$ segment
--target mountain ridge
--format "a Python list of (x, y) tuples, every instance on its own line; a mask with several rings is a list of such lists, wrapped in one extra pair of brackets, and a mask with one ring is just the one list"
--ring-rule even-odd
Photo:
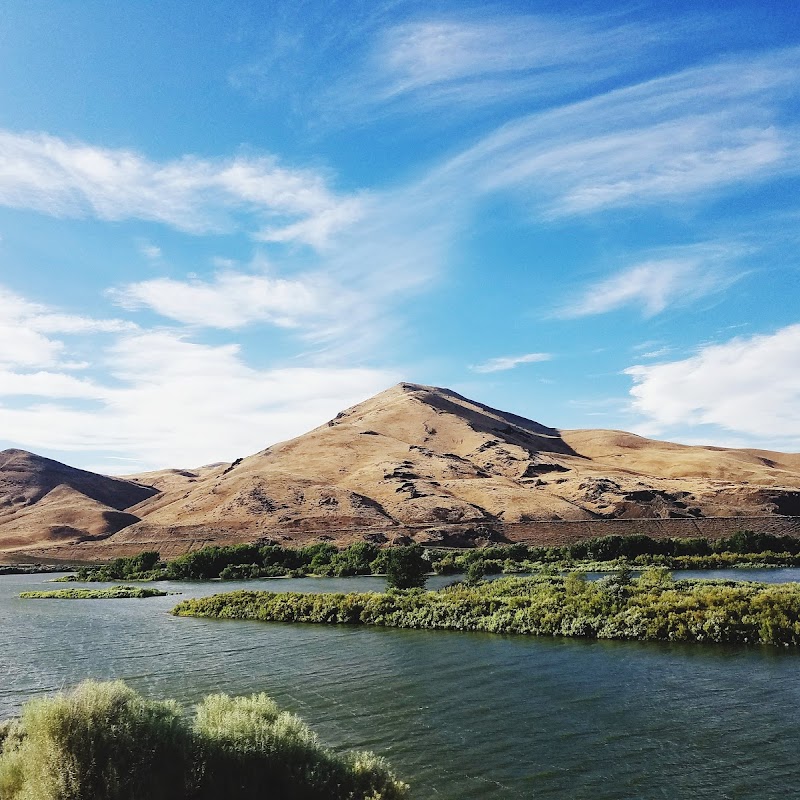
[[(95, 508), (93, 521), (73, 543), (102, 537), (104, 551), (158, 545), (191, 549), (197, 542), (271, 539), (292, 543), (324, 538), (343, 542), (367, 536), (378, 542), (426, 538), (434, 528), (473, 531), (472, 539), (513, 537), (514, 526), (530, 523), (584, 523), (620, 520), (702, 520), (732, 517), (772, 518), (783, 515), (800, 515), (800, 454), (683, 445), (652, 440), (622, 431), (562, 430), (474, 401), (448, 389), (403, 382), (346, 410), (309, 432), (233, 461), (190, 470), (163, 470), (113, 479), (119, 486), (98, 485), (93, 491), (130, 493), (137, 501), (117, 511), (131, 516), (99, 525)], [(36, 525), (36, 514), (0, 513), (0, 551), (10, 529)], [(46, 522), (52, 527), (56, 505), (44, 503)], [(2, 493), (3, 460), (0, 453), (0, 509), (7, 500)], [(35, 534), (29, 530), (28, 544), (35, 549)], [(50, 467), (51, 483), (62, 475)]]

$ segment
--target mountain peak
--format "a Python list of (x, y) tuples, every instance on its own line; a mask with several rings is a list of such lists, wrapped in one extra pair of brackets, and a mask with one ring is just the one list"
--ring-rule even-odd
[(562, 440), (558, 429), (544, 425), (536, 421), (508, 412), (503, 411), (465, 397), (450, 389), (407, 382), (402, 382), (342, 412), (326, 425), (339, 425), (344, 423), (368, 425), (388, 416), (397, 417), (397, 422), (407, 429), (410, 419), (420, 418), (420, 413), (411, 411), (407, 404), (411, 402), (423, 405), (437, 415), (452, 415), (473, 432), (501, 438), (509, 443), (532, 449), (574, 455), (573, 451)]
[(550, 526), (554, 520), (584, 527), (560, 527), (542, 535), (555, 537), (589, 535), (594, 524), (650, 518), (660, 536), (670, 529), (696, 531), (704, 517), (773, 516), (800, 512), (800, 455), (694, 447), (652, 441), (617, 431), (562, 431), (470, 399), (450, 389), (404, 381), (344, 411), (321, 427), (220, 468), (152, 473), (139, 476), (139, 484), (87, 473), (19, 449), (0, 452), (0, 538), (0, 548), (29, 547), (35, 542), (112, 536), (102, 545), (107, 555), (159, 548), (163, 555), (176, 555), (203, 542), (257, 541), (266, 537), (299, 543), (321, 539), (345, 542), (364, 537), (375, 542), (402, 540), (443, 541), (440, 537), (476, 536), (489, 529), (499, 536), (525, 536), (528, 524)]

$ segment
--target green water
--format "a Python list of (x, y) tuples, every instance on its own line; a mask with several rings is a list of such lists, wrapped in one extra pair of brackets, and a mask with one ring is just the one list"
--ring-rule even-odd
[[(478, 634), (230, 622), (172, 617), (167, 613), (179, 597), (139, 600), (21, 601), (19, 591), (53, 588), (48, 576), (0, 576), (0, 718), (13, 714), (26, 698), (74, 684), (85, 677), (122, 678), (147, 695), (193, 701), (212, 690), (233, 693), (267, 691), (282, 705), (301, 715), (329, 744), (370, 749), (385, 755), (414, 789), (415, 799), (468, 800), (472, 798), (584, 798), (594, 800), (629, 798), (800, 798), (800, 653), (788, 649), (542, 639)], [(156, 584), (187, 597), (244, 587), (313, 591), (383, 589), (381, 578)], [(723, 576), (767, 580), (800, 580), (800, 570), (726, 571)]]

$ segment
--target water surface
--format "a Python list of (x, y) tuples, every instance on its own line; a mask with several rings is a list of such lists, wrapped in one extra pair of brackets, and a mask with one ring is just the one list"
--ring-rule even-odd
[[(797, 755), (800, 738), (800, 653), (786, 648), (568, 640), (435, 631), (335, 627), (175, 618), (167, 613), (180, 597), (139, 600), (20, 601), (19, 591), (53, 588), (50, 575), (0, 576), (0, 718), (15, 713), (26, 698), (72, 685), (85, 677), (122, 678), (147, 695), (191, 702), (212, 691), (236, 693), (267, 691), (283, 706), (301, 715), (327, 743), (381, 752), (414, 787), (414, 798), (461, 800), (476, 798), (564, 798), (616, 800), (623, 798), (783, 798), (800, 796), (800, 770)], [(160, 582), (156, 585), (192, 597), (238, 588), (315, 591), (383, 589), (381, 578), (178, 583)], [(729, 570), (698, 575), (775, 581), (800, 579), (800, 570)], [(449, 579), (432, 579), (431, 587)]]

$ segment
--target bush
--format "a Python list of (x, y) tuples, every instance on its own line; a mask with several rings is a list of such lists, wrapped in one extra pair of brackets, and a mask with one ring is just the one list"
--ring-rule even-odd
[(87, 682), (68, 694), (30, 701), (24, 708), (14, 742), (5, 744), (0, 759), (0, 796), (5, 800), (112, 800), (169, 800), (186, 796), (186, 775), (191, 771), (192, 743), (175, 704), (146, 701), (120, 682), (104, 683)]
[(338, 755), (320, 745), (316, 737), (300, 719), (281, 710), (264, 694), (235, 698), (224, 695), (207, 696), (197, 709), (193, 724), (184, 718), (175, 703), (147, 701), (120, 682), (106, 683), (86, 682), (70, 693), (26, 703), (20, 721), (0, 726), (0, 797), (6, 800), (245, 800), (268, 797), (274, 800), (399, 800), (407, 796), (407, 787), (396, 779), (384, 761), (368, 753)]
[(21, 599), (137, 599), (166, 596), (168, 593), (157, 589), (131, 586), (113, 586), (106, 589), (87, 589), (83, 588), (45, 591), (35, 591), (23, 592), (19, 595)]
[[(380, 548), (363, 540), (340, 550), (327, 541), (296, 549), (274, 545), (247, 544), (205, 547), (161, 564), (157, 553), (152, 551), (128, 558), (119, 558), (104, 566), (80, 568), (76, 579), (103, 581), (141, 579), (244, 579), (290, 575), (298, 578), (309, 573), (326, 576), (341, 576), (389, 573), (398, 574), (404, 570), (403, 559), (416, 562), (423, 574), (430, 571), (440, 574), (465, 573), (472, 563), (487, 564), (486, 573), (532, 571), (547, 565), (568, 566), (601, 569), (623, 559), (641, 566), (653, 564), (674, 568), (706, 569), (741, 565), (800, 566), (800, 538), (742, 531), (713, 543), (704, 538), (674, 538), (656, 539), (643, 535), (597, 537), (569, 545), (546, 547), (519, 544), (453, 551), (434, 548), (423, 551), (417, 544), (415, 552), (427, 562), (422, 570), (419, 557), (406, 554), (407, 548)], [(410, 585), (421, 586), (422, 579), (418, 573)]]
[(243, 591), (183, 601), (172, 612), (178, 615), (267, 621), (375, 625), (397, 627), (479, 631), (499, 633), (591, 637), (595, 638), (726, 642), (800, 645), (800, 585), (721, 581), (672, 581), (666, 572), (655, 570), (633, 581), (624, 574), (589, 583), (582, 574), (540, 575), (530, 578), (506, 578), (474, 585), (457, 583), (435, 592), (414, 591), (377, 593), (321, 594), (254, 592)]

